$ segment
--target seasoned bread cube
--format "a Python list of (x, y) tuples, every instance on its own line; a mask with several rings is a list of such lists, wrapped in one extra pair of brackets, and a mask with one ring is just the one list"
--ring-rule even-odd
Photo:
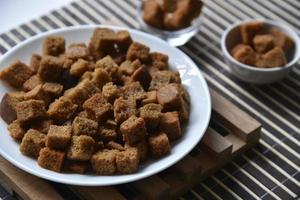
[(88, 61), (81, 59), (78, 60), (74, 63), (71, 65), (70, 72), (71, 75), (78, 77), (82, 76), (85, 72), (89, 70), (89, 65), (90, 65)]
[(142, 66), (141, 62), (137, 59), (133, 61), (125, 60), (125, 61), (121, 63), (120, 68), (119, 66), (118, 70), (121, 75), (125, 75), (130, 76), (135, 72), (135, 70)]
[(46, 104), (44, 105), (48, 105), (50, 103), (51, 99), (50, 95), (44, 91), (42, 85), (38, 85), (35, 87), (30, 91), (26, 93), (25, 92), (24, 99), (27, 100), (33, 99), (37, 100), (41, 100)]
[(181, 29), (185, 27), (189, 26), (189, 21), (188, 16), (181, 12), (174, 12), (172, 13), (167, 13), (164, 15), (163, 22), (165, 29), (170, 30), (176, 30)]
[(55, 36), (50, 36), (46, 38), (43, 43), (43, 53), (44, 55), (59, 56), (59, 55), (64, 53), (65, 51), (65, 39), (63, 37)]
[(162, 132), (162, 133), (150, 135), (148, 139), (148, 142), (151, 155), (155, 158), (161, 157), (168, 154), (170, 151), (170, 146), (168, 138), (166, 134)]
[(92, 137), (85, 135), (82, 135), (78, 136), (73, 136), (71, 141), (71, 145), (70, 146), (67, 153), (67, 158), (70, 160), (82, 161), (86, 161), (90, 159), (93, 154), (95, 146), (95, 142)]
[(48, 134), (49, 129), (52, 124), (53, 126), (53, 121), (49, 119), (45, 120), (41, 120), (35, 121), (35, 122), (31, 124), (31, 128), (36, 130), (44, 134)]
[(94, 154), (91, 159), (91, 164), (94, 172), (100, 175), (110, 175), (114, 174), (117, 170), (116, 163), (116, 154), (119, 152), (116, 150), (101, 150)]
[(74, 135), (86, 135), (94, 137), (97, 133), (98, 127), (98, 123), (92, 120), (85, 118), (80, 117), (76, 117), (73, 122), (72, 125)]
[(107, 55), (109, 56), (106, 56), (100, 60), (97, 61), (95, 65), (95, 69), (101, 68), (102, 69), (106, 70), (110, 77), (112, 77), (112, 79), (116, 79), (118, 75), (118, 66), (114, 61), (111, 56)]
[(108, 118), (111, 113), (112, 109), (112, 105), (109, 103), (107, 101), (103, 95), (99, 93), (97, 93), (83, 103), (83, 107), (87, 112), (88, 115), (93, 117), (94, 118), (99, 121), (104, 121)]
[(62, 59), (57, 57), (49, 56), (43, 56), (41, 61), (39, 71), (38, 69), (38, 74), (40, 78), (44, 81), (49, 82), (55, 82), (60, 81), (62, 75), (64, 70), (64, 66), (63, 68), (64, 63)]
[(272, 49), (275, 45), (274, 37), (272, 35), (268, 34), (263, 34), (265, 35), (255, 35), (254, 39), (253, 40), (253, 45), (255, 50), (259, 53), (264, 53)]
[(63, 85), (57, 83), (53, 83), (47, 82), (48, 83), (44, 83), (42, 87), (45, 92), (51, 97), (53, 98), (54, 97), (59, 97), (61, 94), (63, 90)]
[(97, 68), (91, 75), (91, 78), (90, 79), (93, 83), (94, 84), (101, 90), (103, 86), (107, 83), (112, 81), (112, 79), (106, 70), (101, 68)]
[(256, 63), (256, 66), (259, 67), (263, 67), (267, 68), (274, 67), (284, 67), (286, 64), (287, 63), (285, 55), (281, 47), (276, 47), (274, 48), (263, 55), (261, 57)]
[(38, 161), (37, 161), (40, 166), (46, 169), (48, 169), (56, 172), (60, 172), (65, 158), (65, 153), (60, 151), (52, 150), (50, 148), (46, 147), (42, 149), (41, 150), (39, 154)]
[(50, 149), (61, 150), (65, 150), (68, 146), (71, 140), (72, 128), (70, 125), (62, 126), (51, 125), (48, 132), (46, 139), (46, 147), (49, 147)]
[(166, 112), (168, 113), (164, 113), (161, 115), (160, 124), (160, 130), (161, 130), (166, 133), (169, 139), (170, 140), (174, 140), (180, 138), (182, 134), (180, 125), (179, 116), (177, 112)]
[(117, 140), (118, 135), (115, 129), (107, 128), (108, 127), (103, 127), (102, 129), (101, 127), (98, 133), (98, 135), (103, 142), (106, 142), (113, 141)]
[(17, 88), (21, 88), (25, 82), (26, 81), (33, 75), (33, 71), (25, 64), (18, 60), (12, 64), (8, 67), (4, 69), (0, 72), (0, 79), (4, 80), (5, 81), (12, 86)]
[(22, 89), (23, 87), (23, 90), (27, 92), (32, 90), (38, 85), (44, 84), (43, 83), (43, 82), (38, 75), (34, 75), (32, 76), (27, 80), (24, 82)]
[(149, 56), (150, 48), (142, 44), (137, 42), (133, 42), (130, 46), (127, 52), (127, 57), (126, 55), (127, 60), (133, 61), (137, 59), (138, 59), (142, 62), (145, 62), (149, 60)]
[(254, 65), (256, 61), (258, 56), (257, 55), (255, 51), (253, 50), (251, 46), (242, 44), (238, 44), (238, 45), (234, 47), (231, 51), (231, 55), (237, 60), (242, 63), (249, 65)]
[(167, 70), (168, 68), (168, 59), (169, 59), (167, 55), (162, 53), (156, 52), (151, 52), (150, 55), (151, 66), (155, 67), (161, 70)]
[(135, 116), (132, 116), (129, 118), (120, 125), (120, 130), (123, 135), (123, 140), (130, 145), (132, 145), (136, 144), (141, 141), (145, 138), (147, 133), (146, 131), (145, 122), (143, 118), (139, 118)]
[(152, 79), (146, 66), (143, 66), (139, 68), (132, 74), (131, 79), (134, 82), (138, 81), (143, 87), (146, 90), (148, 90), (151, 80)]
[(46, 135), (41, 133), (38, 131), (31, 129), (29, 129), (24, 136), (20, 145), (20, 151), (24, 154), (32, 157), (37, 158), (41, 149), (46, 146), (45, 145)]
[(161, 114), (162, 106), (158, 104), (150, 103), (140, 108), (140, 117), (143, 118), (146, 124), (147, 130), (152, 130), (157, 128), (159, 124), (161, 116)]
[(180, 90), (178, 85), (176, 84), (169, 84), (160, 88), (157, 92), (157, 98), (158, 102), (163, 108), (163, 110), (170, 110), (178, 108), (181, 104), (181, 98), (182, 98)]
[(150, 91), (146, 93), (146, 98), (142, 100), (142, 104), (145, 105), (151, 103), (157, 103), (157, 91), (155, 90), (151, 91)]
[(170, 83), (181, 83), (180, 74), (178, 72), (174, 71), (158, 71), (153, 74), (149, 89), (150, 90), (157, 90), (161, 87), (166, 85)]
[(22, 139), (24, 136), (26, 131), (25, 130), (21, 123), (20, 123), (16, 120), (10, 124), (7, 129), (8, 129), (9, 132), (12, 138), (14, 138), (16, 140), (22, 140)]
[(262, 29), (263, 27), (263, 23), (261, 22), (253, 22), (251, 23), (246, 23), (241, 25), (240, 28), (242, 40), (243, 44), (248, 45), (252, 45), (252, 42), (255, 35), (259, 33)]
[(177, 6), (177, 0), (160, 0), (162, 1), (158, 1), (161, 8), (164, 12), (174, 12), (176, 10)]
[(39, 100), (29, 100), (25, 101), (18, 103), (16, 108), (17, 116), (17, 120), (22, 124), (31, 122), (38, 119), (42, 119), (46, 117), (45, 103), (43, 101)]
[(136, 144), (131, 146), (126, 143), (125, 144), (125, 148), (129, 148), (133, 147), (137, 149), (138, 151), (138, 153), (140, 157), (140, 161), (143, 162), (147, 160), (148, 156), (148, 145), (146, 140), (142, 140), (142, 141)]
[(87, 162), (83, 162), (73, 161), (65, 160), (63, 168), (64, 171), (71, 173), (75, 173), (84, 174), (87, 170), (89, 166), (89, 163)]
[(110, 141), (106, 143), (105, 146), (107, 149), (115, 149), (120, 151), (124, 151), (125, 149), (122, 145), (114, 141)]
[(38, 54), (32, 54), (29, 67), (30, 67), (31, 70), (35, 73), (37, 73), (40, 66), (40, 64), (42, 57)]
[(116, 156), (116, 163), (117, 171), (124, 174), (128, 174), (136, 172), (138, 170), (140, 157), (136, 148), (126, 148), (125, 150), (117, 153)]
[(78, 107), (77, 105), (72, 103), (69, 99), (63, 96), (51, 103), (47, 112), (47, 113), (51, 119), (52, 119), (59, 122), (64, 122), (70, 119), (73, 115), (77, 109)]
[(6, 93), (3, 97), (1, 101), (0, 108), (0, 115), (5, 122), (9, 124), (14, 121), (17, 117), (16, 111), (17, 105), (20, 102), (24, 100), (24, 92), (9, 92), (11, 93)]
[(143, 10), (143, 19), (146, 23), (155, 27), (162, 28), (163, 24), (163, 11), (160, 6), (158, 2), (159, 1), (153, 0), (146, 0), (148, 1), (144, 1)]
[(132, 98), (138, 101), (139, 101), (145, 98), (146, 96), (146, 94), (143, 88), (140, 83), (141, 82), (133, 82), (129, 83), (122, 88), (123, 96), (126, 99)]
[(120, 91), (118, 87), (111, 82), (107, 83), (103, 86), (102, 91), (103, 96), (107, 99), (108, 102), (113, 103), (114, 103), (115, 99), (118, 99), (116, 98), (120, 97)]
[(294, 42), (288, 35), (281, 31), (276, 28), (272, 28), (270, 31), (274, 38), (275, 45), (282, 48), (284, 52), (288, 53), (287, 54), (291, 53), (294, 47)]
[(116, 32), (115, 38), (116, 36), (116, 41), (115, 41), (117, 45), (119, 50), (122, 52), (126, 52), (131, 44), (132, 44), (133, 41), (131, 37), (129, 32), (124, 30), (123, 30)]
[(123, 122), (131, 116), (135, 115), (137, 114), (136, 107), (136, 102), (134, 99), (130, 99), (126, 100), (122, 97), (121, 97), (116, 100), (115, 99), (114, 106), (114, 116), (117, 123), (119, 124)]
[(65, 56), (66, 58), (74, 60), (81, 59), (88, 59), (89, 57), (89, 53), (86, 44), (82, 43), (74, 43), (70, 45), (69, 45), (66, 51)]

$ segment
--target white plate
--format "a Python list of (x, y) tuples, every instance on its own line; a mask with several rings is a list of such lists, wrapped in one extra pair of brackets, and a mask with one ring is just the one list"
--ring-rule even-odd
[[(174, 143), (172, 143), (171, 153), (163, 158), (151, 161), (141, 165), (139, 171), (133, 174), (127, 175), (100, 176), (94, 175), (66, 174), (58, 173), (38, 167), (36, 160), (32, 159), (21, 154), (19, 150), (19, 144), (11, 138), (7, 130), (7, 125), (1, 118), (0, 123), (1, 132), (0, 149), (1, 155), (16, 166), (31, 174), (53, 181), (68, 184), (86, 186), (104, 186), (125, 183), (141, 179), (157, 173), (171, 166), (181, 159), (190, 152), (201, 139), (208, 125), (211, 113), (211, 103), (209, 91), (206, 82), (194, 62), (185, 54), (176, 48), (172, 47), (162, 40), (145, 33), (138, 31), (129, 29), (133, 39), (145, 44), (151, 48), (151, 51), (157, 51), (165, 53), (169, 55), (170, 65), (172, 69), (179, 70), (183, 83), (187, 89), (191, 97), (191, 107), (190, 120), (184, 131), (183, 137)], [(95, 26), (87, 26), (73, 27), (56, 30), (41, 34), (23, 42), (12, 49), (0, 59), (0, 69), (3, 69), (17, 59), (22, 61), (28, 63), (33, 52), (40, 53), (43, 39), (47, 36), (52, 35), (59, 35), (65, 37), (67, 44), (75, 42), (88, 42)], [(0, 97), (2, 100), (4, 93), (12, 89), (6, 84), (1, 81), (0, 88)], [(104, 26), (115, 30), (126, 29), (124, 28), (110, 26)]]

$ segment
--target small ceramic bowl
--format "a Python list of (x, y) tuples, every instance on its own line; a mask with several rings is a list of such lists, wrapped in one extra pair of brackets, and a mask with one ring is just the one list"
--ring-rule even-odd
[[(300, 40), (298, 36), (294, 30), (285, 24), (277, 21), (267, 20), (263, 19), (261, 20), (252, 20), (242, 21), (234, 24), (227, 28), (223, 33), (221, 41), (221, 46), (223, 53), (224, 58), (227, 64), (234, 75), (241, 80), (247, 82), (257, 84), (266, 84), (275, 82), (280, 80), (288, 75), (288, 74), (300, 59)], [(244, 64), (238, 61), (231, 56), (230, 51), (234, 46), (241, 42), (241, 36), (239, 26), (245, 23), (258, 22), (257, 21), (264, 22), (264, 29), (276, 28), (288, 35), (294, 42), (294, 48), (293, 55), (289, 56), (288, 60), (286, 65), (282, 67), (266, 68), (259, 68), (252, 66)]]

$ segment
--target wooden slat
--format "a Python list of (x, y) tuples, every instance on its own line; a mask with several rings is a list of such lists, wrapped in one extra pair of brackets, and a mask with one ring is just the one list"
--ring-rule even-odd
[(72, 186), (68, 187), (78, 196), (81, 198), (79, 199), (88, 200), (95, 200), (104, 199), (119, 200), (123, 200), (127, 199), (114, 188), (112, 187), (88, 187)]
[(23, 199), (26, 200), (54, 200), (52, 199), (58, 200), (62, 200), (63, 198), (45, 181), (35, 176), (29, 174), (15, 167), (0, 156), (0, 176), (11, 188), (14, 191)]
[(175, 199), (180, 196), (184, 194), (186, 192), (190, 185), (188, 184), (180, 178), (179, 177), (174, 175), (173, 173), (170, 173), (161, 178), (170, 186), (170, 199)]
[(246, 149), (247, 145), (245, 141), (244, 141), (240, 138), (234, 134), (230, 134), (226, 136), (225, 136), (227, 140), (231, 142), (233, 144), (232, 151), (232, 156), (236, 156), (237, 154), (241, 154)]

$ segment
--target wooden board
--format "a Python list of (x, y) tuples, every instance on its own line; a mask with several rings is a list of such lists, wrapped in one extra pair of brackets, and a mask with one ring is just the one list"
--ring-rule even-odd
[[(161, 173), (142, 180), (128, 184), (126, 185), (136, 192), (134, 199), (176, 199), (186, 192), (190, 188), (197, 184), (202, 180), (211, 175), (233, 159), (258, 142), (260, 135), (261, 125), (253, 118), (241, 110), (224, 97), (212, 90), (211, 91), (213, 109), (212, 120), (224, 127), (224, 131), (220, 130), (212, 125), (207, 130), (203, 138), (194, 151), (173, 166)], [(0, 157), (0, 177), (5, 183), (7, 189), (14, 192), (23, 199), (29, 200), (52, 199), (59, 200), (63, 198), (52, 188), (48, 182), (28, 174), (13, 166)], [(89, 200), (106, 199), (122, 200), (126, 198), (119, 189), (119, 187), (91, 187), (67, 186), (81, 199)]]

